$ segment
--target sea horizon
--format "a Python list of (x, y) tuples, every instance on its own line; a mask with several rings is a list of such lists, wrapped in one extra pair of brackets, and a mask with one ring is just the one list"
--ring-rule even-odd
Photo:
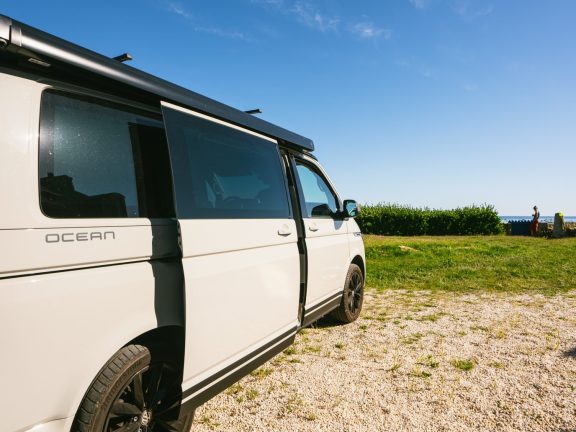
[[(527, 221), (525, 220), (531, 221), (533, 216), (529, 215), (521, 215), (505, 216), (499, 215), (500, 219), (505, 223), (512, 221)], [(538, 222), (547, 222), (554, 223), (554, 215), (548, 216), (550, 215), (541, 215)], [(570, 216), (564, 215), (564, 222), (576, 222), (576, 216)]]

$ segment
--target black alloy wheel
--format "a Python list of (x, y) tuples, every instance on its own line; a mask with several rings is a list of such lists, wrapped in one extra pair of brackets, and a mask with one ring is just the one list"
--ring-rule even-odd
[(362, 271), (359, 266), (355, 264), (351, 264), (347, 275), (340, 305), (331, 314), (332, 317), (343, 323), (350, 323), (356, 320), (359, 316), (362, 309), (364, 290), (364, 277)]
[(362, 306), (363, 300), (363, 279), (361, 274), (357, 272), (354, 272), (351, 277), (348, 284), (348, 293), (349, 305), (348, 309), (353, 315), (357, 315)]
[(177, 432), (183, 430), (183, 421), (178, 419), (180, 383), (179, 376), (175, 370), (167, 363), (156, 363), (144, 369), (136, 374), (131, 381), (118, 396), (112, 405), (103, 431), (110, 432)]
[(176, 367), (168, 361), (153, 360), (149, 349), (140, 345), (129, 345), (120, 350), (106, 365), (93, 383), (77, 413), (72, 431), (77, 432), (190, 432), (194, 411), (180, 415), (181, 395), (181, 375)]

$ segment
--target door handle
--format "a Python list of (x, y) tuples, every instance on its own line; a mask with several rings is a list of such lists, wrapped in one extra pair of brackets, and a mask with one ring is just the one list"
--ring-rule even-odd
[(316, 223), (311, 223), (313, 224), (310, 224), (308, 229), (311, 231), (315, 232), (319, 230), (319, 228)]
[(292, 234), (292, 232), (288, 226), (289, 225), (284, 225), (278, 229), (277, 233), (281, 236), (288, 236)]

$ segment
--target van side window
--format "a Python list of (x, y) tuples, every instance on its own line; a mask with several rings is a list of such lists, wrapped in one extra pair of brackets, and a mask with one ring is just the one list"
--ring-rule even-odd
[(44, 91), (41, 104), (39, 173), (40, 177), (40, 202), (42, 210), (47, 216), (55, 218), (110, 218), (171, 216), (172, 209), (169, 161), (164, 131), (160, 118), (142, 111), (100, 100), (53, 91)]
[(284, 170), (277, 145), (264, 139), (218, 123), (170, 109), (163, 110), (172, 160), (178, 217), (183, 219), (278, 218), (288, 218), (291, 216)]
[(314, 217), (320, 217), (333, 216), (338, 210), (338, 200), (331, 190), (327, 183), (315, 169), (308, 165), (296, 159), (297, 171), (299, 180), (304, 197), (305, 205), (305, 216), (309, 218)]

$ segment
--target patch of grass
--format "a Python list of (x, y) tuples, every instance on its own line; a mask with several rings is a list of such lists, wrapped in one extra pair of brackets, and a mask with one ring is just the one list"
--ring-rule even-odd
[(309, 412), (305, 415), (305, 419), (308, 421), (313, 421), (317, 419), (317, 415), (313, 412)]
[(390, 372), (396, 372), (401, 366), (402, 365), (398, 362), (395, 362), (390, 368), (385, 371)]
[(503, 369), (504, 367), (504, 363), (502, 362), (493, 361), (489, 363), (489, 367), (490, 366), (497, 369)]
[(321, 346), (319, 345), (309, 345), (304, 348), (305, 353), (306, 352), (313, 353), (320, 353), (321, 351)]
[(258, 390), (254, 389), (250, 389), (246, 390), (246, 398), (249, 400), (254, 400), (257, 396), (258, 398), (259, 394)]
[(270, 368), (261, 367), (251, 372), (250, 375), (257, 378), (261, 379), (266, 377), (270, 375), (273, 371), (273, 370), (274, 369)]
[(216, 430), (220, 425), (220, 423), (216, 422), (212, 417), (208, 416), (203, 416), (196, 421), (199, 421), (197, 422), (206, 426), (210, 429), (212, 430)]
[(344, 344), (342, 343), (337, 343), (333, 346), (338, 349), (342, 349), (344, 348)]
[(446, 315), (446, 313), (442, 312), (437, 312), (439, 313), (430, 314), (419, 317), (418, 320), (421, 321), (437, 322), (441, 317)]
[(454, 367), (460, 370), (465, 371), (471, 371), (475, 366), (475, 362), (471, 360), (463, 359), (456, 359), (451, 362)]
[(292, 413), (300, 408), (303, 404), (303, 400), (294, 395), (293, 395), (288, 398), (288, 400), (286, 404), (285, 403), (285, 408), (288, 413)]
[(296, 348), (292, 346), (291, 346), (287, 348), (283, 351), (284, 354), (288, 356), (296, 354)]
[(428, 301), (423, 303), (420, 305), (427, 308), (436, 307), (437, 305), (437, 304), (431, 301)]
[(360, 325), (359, 328), (361, 330), (367, 330), (368, 326), (366, 325)]
[(432, 376), (433, 375), (429, 372), (422, 370), (418, 367), (416, 367), (408, 374), (411, 376), (419, 378), (428, 378)]
[(417, 360), (417, 364), (420, 365), (426, 366), (432, 368), (436, 368), (439, 366), (439, 362), (431, 355), (427, 355), (422, 357), (421, 357)]
[(507, 334), (506, 330), (501, 328), (502, 329), (497, 329), (494, 333), (494, 337), (497, 339), (504, 339), (507, 335)]
[(489, 332), (489, 328), (485, 326), (476, 325), (472, 325), (471, 327), (470, 325), (470, 330), (475, 331)]
[(401, 342), (406, 345), (411, 345), (419, 341), (423, 336), (423, 334), (419, 332), (417, 332), (405, 336), (401, 338)]
[(225, 392), (226, 394), (231, 395), (236, 395), (238, 394), (244, 389), (243, 386), (238, 383), (236, 383), (229, 387)]
[[(400, 237), (365, 235), (365, 241), (368, 272), (367, 285), (379, 290), (392, 289), (424, 290), (458, 292), (480, 291), (521, 292), (538, 292), (546, 294), (565, 292), (576, 287), (576, 269), (566, 257), (576, 255), (576, 238), (549, 240), (542, 238), (507, 236), (444, 236)], [(399, 246), (406, 246), (419, 251), (419, 253), (408, 253), (400, 250)]]

